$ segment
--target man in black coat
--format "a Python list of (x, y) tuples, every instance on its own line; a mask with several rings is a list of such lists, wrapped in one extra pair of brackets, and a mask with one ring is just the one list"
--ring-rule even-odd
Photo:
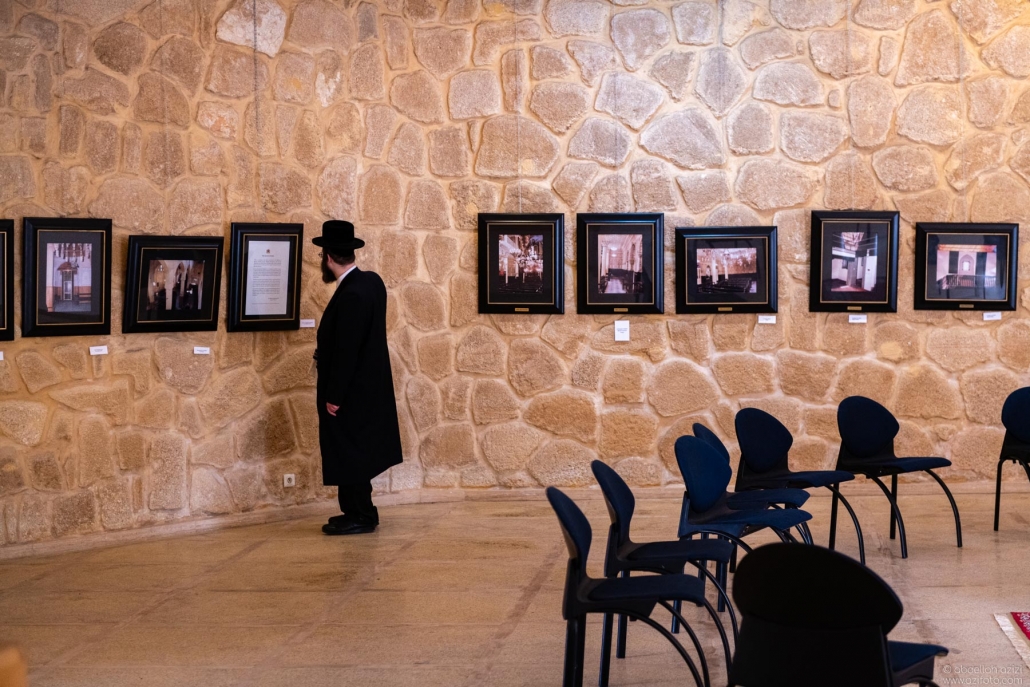
[(354, 237), (354, 225), (344, 221), (324, 222), (322, 236), (313, 239), (313, 243), (322, 248), (322, 276), (326, 283), (337, 282), (337, 288), (324, 313), (317, 332), (317, 395), (319, 434), (324, 484), (338, 486), (342, 515), (331, 517), (322, 531), (329, 535), (346, 535), (373, 532), (378, 524), (378, 512), (372, 501), (372, 478), (402, 461), (402, 450), (386, 332), (387, 295), (384, 283), (376, 273), (359, 270), (355, 264), (354, 250), (364, 246), (364, 242)]

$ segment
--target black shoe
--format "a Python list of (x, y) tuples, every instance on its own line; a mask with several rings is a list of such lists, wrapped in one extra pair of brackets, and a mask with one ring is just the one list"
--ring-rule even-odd
[(323, 526), (322, 530), (325, 535), (336, 536), (371, 533), (376, 531), (377, 523), (358, 521), (350, 521), (348, 522), (343, 522), (338, 525), (330, 523)]
[(339, 527), (347, 523), (354, 521), (354, 516), (344, 514), (328, 517), (328, 524), (335, 527)]

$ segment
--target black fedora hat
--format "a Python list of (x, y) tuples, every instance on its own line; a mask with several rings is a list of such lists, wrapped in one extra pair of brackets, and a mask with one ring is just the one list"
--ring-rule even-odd
[(323, 222), (322, 235), (311, 240), (314, 245), (330, 249), (335, 249), (347, 251), (361, 248), (365, 245), (364, 241), (354, 236), (354, 226), (350, 222), (338, 220)]

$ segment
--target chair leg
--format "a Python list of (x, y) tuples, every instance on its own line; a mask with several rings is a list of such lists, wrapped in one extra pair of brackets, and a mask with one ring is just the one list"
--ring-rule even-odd
[(736, 642), (738, 635), (738, 626), (735, 612), (723, 585), (707, 570), (707, 566), (703, 567), (704, 561), (694, 563), (705, 576), (711, 579), (717, 590), (720, 597), (724, 602), (729, 613), (734, 640)]
[(704, 683), (706, 687), (710, 686), (711, 682), (710, 674), (707, 663), (707, 659), (702, 646), (695, 632), (692, 628), (673, 606), (667, 602), (663, 601), (658, 601), (662, 606), (672, 614), (674, 618), (681, 621), (680, 623), (690, 638), (695, 650), (699, 657), (701, 663), (702, 675)]
[(1006, 461), (1003, 459), (999, 461), (997, 468), (996, 481), (996, 495), (994, 513), (994, 530), (996, 533), (999, 529), (1000, 506), (1002, 475), (1003, 467)]
[[(892, 508), (890, 519), (889, 536), (892, 541), (896, 538), (896, 523), (895, 510)], [(898, 477), (896, 474), (891, 476), (891, 493), (892, 499), (896, 504), (898, 493)]]
[(601, 648), (598, 687), (608, 687), (610, 675), (611, 654), (612, 644), (612, 637), (614, 626), (614, 615), (611, 613), (604, 613), (603, 618)]
[(895, 497), (882, 481), (879, 477), (873, 476), (869, 476), (881, 489), (890, 502), (892, 513), (892, 523), (896, 520), (900, 537), (902, 558), (908, 558), (907, 545), (907, 539), (903, 520)]
[(837, 523), (839, 492), (839, 484), (834, 484), (829, 487), (832, 493), (831, 510), (828, 547), (831, 550), (835, 550), (836, 529)]
[[(716, 564), (716, 575), (722, 585), (724, 586), (727, 575), (727, 563), (721, 562)], [(723, 612), (725, 609), (725, 604), (722, 596), (720, 596), (717, 603), (719, 612)]]
[(649, 625), (657, 631), (676, 648), (687, 665), (698, 687), (706, 687), (702, 677), (693, 661), (692, 661), (680, 642), (660, 624), (648, 617), (640, 615), (633, 615), (635, 619)]
[[(582, 687), (581, 671), (576, 664), (578, 655), (579, 639), (583, 624), (583, 617), (571, 618), (567, 620), (565, 653), (564, 662), (563, 687)], [(580, 677), (577, 683), (577, 676)]]
[[(670, 630), (673, 634), (678, 634), (680, 625), (678, 617), (675, 615), (673, 615), (671, 623)], [(673, 604), (673, 607), (677, 613), (681, 613), (682, 607), (682, 603), (680, 600), (676, 600)]]
[[(850, 516), (854, 525), (858, 542), (860, 558), (860, 562), (865, 566), (864, 538), (860, 523), (854, 510), (842, 494), (839, 493), (839, 485), (835, 485), (831, 488), (834, 493), (834, 500), (838, 500), (844, 505)], [(831, 538), (833, 534), (833, 530), (831, 530)]]
[(732, 548), (730, 561), (729, 564), (729, 573), (736, 573), (737, 559), (738, 546), (734, 543)]
[[(628, 620), (626, 615), (619, 614), (618, 619), (616, 641), (616, 659), (624, 659), (626, 655), (627, 631)], [(619, 577), (629, 577), (628, 571), (623, 571)]]
[(954, 517), (956, 529), (957, 547), (962, 549), (962, 539), (961, 524), (959, 512), (957, 505), (950, 490), (942, 479), (931, 470), (925, 470), (941, 487), (945, 493), (950, 503)]
[(577, 634), (576, 657), (576, 666), (577, 670), (575, 678), (576, 687), (580, 687), (583, 683), (585, 667), (585, 648), (587, 619), (585, 615), (581, 617), (579, 630)]

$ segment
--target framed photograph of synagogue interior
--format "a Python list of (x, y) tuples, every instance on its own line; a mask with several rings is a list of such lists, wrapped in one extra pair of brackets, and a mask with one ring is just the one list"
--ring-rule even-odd
[(628, 313), (633, 314), (661, 314), (663, 310), (663, 215), (659, 213), (595, 214), (577, 214), (577, 309), (579, 313), (590, 314)]
[(515, 214), (483, 213), (478, 216), (479, 244), (479, 313), (516, 313), (559, 314), (564, 312), (564, 215), (560, 213), (534, 214)]
[(86, 335), (109, 335), (111, 328), (111, 257), (112, 223), (106, 219), (25, 218), (23, 237), (23, 286), (22, 335), (28, 337)]
[(232, 223), (231, 228), (227, 331), (287, 330), (300, 328), (299, 310), (301, 279), (301, 250), (304, 224)]
[(1018, 224), (971, 224), (917, 223), (915, 249), (916, 258), (915, 271), (914, 308), (920, 310), (1015, 310), (1018, 266)]
[(14, 254), (14, 220), (0, 220), (0, 267), (3, 271), (0, 281), (0, 331), (0, 341), (9, 341), (14, 340)]
[(123, 333), (191, 331), (215, 331), (218, 325), (218, 310), (224, 241), (224, 237), (176, 237), (130, 236), (126, 274), (125, 303), (122, 324)]
[(675, 245), (676, 269), (676, 312), (680, 314), (697, 313), (777, 313), (777, 230), (775, 226), (767, 227), (677, 228)]
[(812, 211), (811, 240), (810, 311), (815, 312), (897, 312), (898, 243), (899, 221), (897, 212), (860, 211)]

